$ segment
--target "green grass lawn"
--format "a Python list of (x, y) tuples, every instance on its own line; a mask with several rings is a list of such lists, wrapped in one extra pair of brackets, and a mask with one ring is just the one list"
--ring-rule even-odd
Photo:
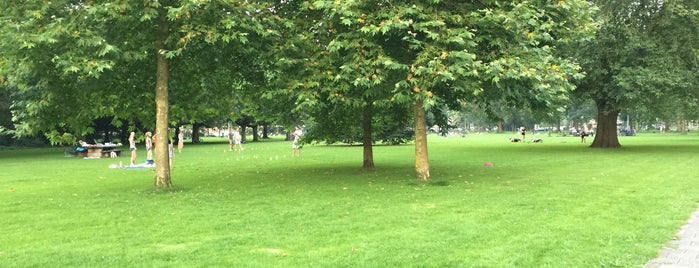
[[(698, 136), (643, 134), (633, 137), (620, 137), (623, 149), (591, 149), (575, 137), (550, 137), (539, 135), (545, 143), (511, 143), (506, 140), (515, 134), (471, 134), (465, 137), (429, 137), (429, 149), (432, 181), (427, 184), (414, 181), (414, 149), (412, 145), (374, 147), (375, 171), (361, 171), (362, 148), (358, 146), (305, 145), (300, 158), (291, 158), (291, 143), (277, 139), (247, 144), (241, 153), (227, 152), (227, 143), (188, 145), (173, 160), (172, 177), (174, 189), (167, 191), (153, 190), (153, 169), (131, 170), (107, 168), (111, 164), (128, 163), (128, 155), (117, 159), (83, 159), (64, 156), (61, 148), (0, 150), (0, 267), (639, 267), (656, 256), (660, 248), (675, 234), (697, 207), (699, 195)], [(145, 160), (145, 149), (139, 149), (139, 161)]]

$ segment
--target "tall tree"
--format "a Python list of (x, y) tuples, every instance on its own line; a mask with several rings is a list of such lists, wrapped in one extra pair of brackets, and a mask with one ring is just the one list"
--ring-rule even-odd
[[(33, 133), (42, 130), (70, 127), (75, 131), (87, 131), (89, 119), (111, 115), (144, 121), (149, 114), (143, 107), (155, 106), (155, 133), (164, 140), (168, 138), (169, 110), (168, 96), (171, 89), (171, 72), (178, 68), (171, 65), (173, 59), (179, 57), (196, 58), (197, 54), (187, 54), (187, 45), (217, 43), (238, 44), (247, 43), (247, 33), (273, 34), (260, 25), (260, 20), (256, 18), (265, 8), (261, 5), (237, 1), (182, 1), (176, 0), (154, 1), (127, 0), (121, 1), (81, 1), (58, 0), (52, 1), (0, 2), (2, 16), (2, 52), (7, 61), (8, 80), (19, 88), (15, 94), (22, 101), (16, 105), (19, 120), (18, 134)], [(171, 187), (167, 142), (157, 142), (155, 186), (159, 188)], [(154, 101), (140, 101), (144, 85), (154, 87)]]
[[(504, 99), (514, 105), (523, 104), (545, 105), (559, 99), (573, 88), (568, 79), (577, 73), (577, 67), (572, 61), (553, 55), (557, 45), (591, 33), (590, 7), (586, 1), (560, 1), (554, 4), (522, 1), (509, 2), (481, 1), (477, 3), (450, 1), (379, 1), (314, 1), (308, 8), (323, 11), (322, 21), (316, 21), (315, 27), (324, 29), (310, 32), (321, 36), (310, 40), (325, 42), (318, 44), (319, 60), (313, 62), (312, 70), (317, 70), (318, 76), (326, 75), (331, 82), (326, 86), (317, 86), (322, 91), (329, 91), (332, 97), (352, 95), (354, 100), (373, 99), (377, 96), (384, 96), (389, 101), (412, 106), (415, 135), (415, 163), (416, 179), (424, 181), (430, 178), (426, 133), (426, 110), (440, 102), (458, 108), (458, 100), (471, 100)], [(323, 61), (323, 55), (331, 55), (329, 60)]]
[(699, 13), (695, 1), (673, 0), (625, 0), (623, 1), (593, 1), (599, 6), (600, 28), (595, 38), (589, 41), (580, 43), (575, 50), (587, 74), (584, 80), (579, 83), (577, 94), (593, 99), (597, 107), (597, 131), (591, 147), (600, 148), (616, 148), (621, 146), (617, 136), (617, 118), (622, 109), (638, 110), (640, 106), (660, 114), (665, 103), (682, 106), (696, 102), (698, 60), (699, 42), (696, 38), (699, 34)]

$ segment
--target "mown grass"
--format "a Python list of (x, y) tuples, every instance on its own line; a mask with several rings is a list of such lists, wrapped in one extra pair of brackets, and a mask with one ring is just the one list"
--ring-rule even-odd
[[(508, 143), (509, 134), (472, 134), (465, 137), (429, 137), (432, 182), (424, 183), (414, 181), (412, 145), (374, 147), (376, 170), (361, 171), (361, 146), (305, 145), (301, 158), (291, 158), (290, 143), (278, 139), (246, 144), (242, 153), (226, 152), (227, 144), (185, 145), (185, 149), (173, 159), (173, 190), (153, 190), (153, 170), (108, 169), (108, 165), (128, 161), (127, 155), (117, 159), (83, 159), (64, 157), (62, 148), (0, 150), (0, 266), (7, 267), (639, 267), (653, 257), (670, 240), (696, 208), (699, 197), (696, 136), (642, 134), (634, 137), (620, 137), (624, 148), (608, 150), (590, 149), (574, 137), (543, 137), (544, 143)], [(138, 159), (145, 159), (144, 149)]]

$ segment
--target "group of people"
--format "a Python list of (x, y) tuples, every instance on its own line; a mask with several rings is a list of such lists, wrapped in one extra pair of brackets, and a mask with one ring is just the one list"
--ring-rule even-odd
[[(157, 134), (153, 135), (150, 131), (145, 133), (145, 141), (144, 141), (146, 149), (146, 163), (150, 165), (154, 164), (153, 156), (153, 152), (155, 147), (157, 138)], [(136, 133), (131, 131), (129, 138), (129, 151), (131, 152), (130, 165), (135, 165), (136, 160), (137, 156), (136, 137)], [(183, 145), (184, 136), (181, 128), (178, 134), (178, 151), (181, 152), (184, 144)], [(174, 151), (172, 139), (168, 139), (169, 143), (168, 144), (169, 157), (170, 161), (170, 167), (172, 164), (172, 158), (174, 155)]]
[[(242, 146), (242, 138), (239, 126), (228, 132), (229, 148), (232, 151), (236, 151), (240, 152), (240, 151), (244, 150)], [(300, 139), (303, 134), (303, 132), (299, 126), (296, 126), (292, 135), (293, 139), (292, 148), (292, 157), (300, 157), (301, 151), (301, 147)]]
[(244, 150), (242, 146), (242, 137), (240, 133), (240, 129), (241, 128), (237, 127), (236, 128), (228, 133), (229, 147), (229, 148), (232, 152), (234, 150), (239, 152), (243, 150)]
[[(158, 135), (154, 135), (150, 132), (145, 132), (146, 163), (149, 164), (154, 164), (153, 153)], [(244, 150), (242, 143), (242, 136), (238, 127), (228, 132), (229, 148), (232, 151), (240, 151)], [(301, 146), (300, 140), (303, 132), (299, 126), (296, 126), (292, 134), (293, 143), (292, 144), (292, 157), (300, 157), (302, 144)], [(129, 138), (129, 150), (131, 153), (130, 164), (135, 165), (137, 154), (137, 146), (136, 133), (131, 131)], [(178, 141), (177, 148), (180, 153), (182, 150), (184, 137), (181, 128), (178, 134)], [(168, 147), (170, 160), (170, 165), (172, 165), (172, 158), (174, 154), (173, 144), (171, 139), (169, 139)]]
[[(586, 141), (586, 137), (591, 135), (584, 130), (581, 130), (579, 134), (581, 138), (581, 143), (585, 143)], [(518, 131), (522, 138), (521, 140), (524, 141), (525, 139), (526, 134), (526, 130), (525, 127), (520, 127), (520, 128)]]

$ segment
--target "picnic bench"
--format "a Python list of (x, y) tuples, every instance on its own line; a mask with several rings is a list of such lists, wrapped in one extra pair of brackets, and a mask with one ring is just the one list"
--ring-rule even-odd
[(85, 148), (85, 151), (79, 152), (83, 157), (92, 158), (108, 158), (112, 152), (116, 153), (118, 157), (121, 155), (122, 149), (119, 148), (123, 145), (120, 143), (116, 144), (109, 143), (105, 144), (80, 144), (81, 147)]
[(115, 149), (101, 150), (101, 157), (105, 158), (110, 157), (111, 153), (113, 152), (118, 156), (116, 157), (121, 156), (122, 149), (118, 149), (114, 148)]

